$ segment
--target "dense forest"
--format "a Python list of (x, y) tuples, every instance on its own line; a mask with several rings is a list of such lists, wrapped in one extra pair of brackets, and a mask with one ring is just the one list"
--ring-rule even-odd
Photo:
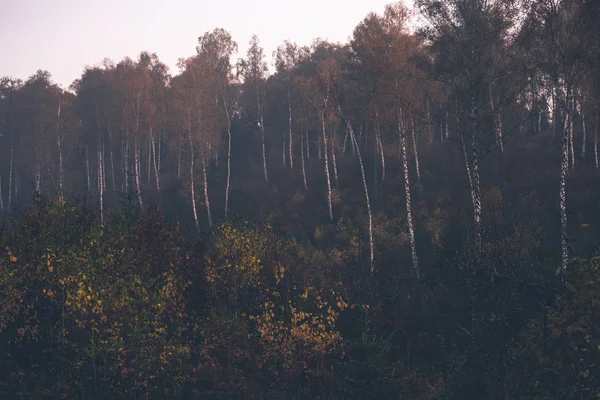
[(317, 39), (308, 47), (286, 41), (272, 54), (275, 70), (270, 74), (261, 41), (254, 35), (244, 56), (228, 31), (218, 28), (200, 35), (194, 56), (180, 59), (176, 75), (152, 52), (88, 67), (67, 90), (52, 82), (49, 72), (39, 71), (24, 82), (5, 76), (0, 82), (0, 393), (2, 399), (149, 399), (170, 398), (243, 399), (600, 399), (600, 175), (598, 149), (600, 107), (600, 2), (593, 0), (416, 0), (412, 10), (400, 3), (387, 5), (383, 14), (370, 13), (356, 27), (346, 44)]

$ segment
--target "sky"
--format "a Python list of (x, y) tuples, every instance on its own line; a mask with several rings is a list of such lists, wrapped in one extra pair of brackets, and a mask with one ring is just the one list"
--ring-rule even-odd
[(218, 27), (228, 30), (239, 46), (238, 57), (245, 56), (251, 34), (257, 34), (267, 57), (267, 63), (272, 64), (272, 52), (286, 39), (302, 45), (310, 45), (316, 37), (336, 42), (346, 42), (357, 24), (371, 11), (382, 14), (385, 6), (393, 0), (306, 0), (286, 2), (271, 0), (232, 0), (228, 1), (180, 0), (0, 0), (0, 77), (9, 76), (25, 80), (39, 69), (50, 71), (54, 81), (66, 88), (81, 75), (85, 66), (98, 65), (105, 57), (117, 62), (126, 56), (136, 59), (141, 51), (155, 52), (164, 63), (168, 65), (172, 74), (178, 73), (177, 59), (194, 55), (198, 37)]

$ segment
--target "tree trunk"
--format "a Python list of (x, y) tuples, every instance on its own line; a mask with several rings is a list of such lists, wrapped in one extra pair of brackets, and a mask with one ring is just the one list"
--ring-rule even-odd
[(86, 157), (85, 161), (86, 165), (85, 164), (86, 172), (86, 179), (87, 177), (86, 184), (86, 192), (90, 193), (91, 189), (91, 179), (90, 172), (89, 153), (89, 148), (87, 144), (85, 147), (85, 157)]
[(227, 107), (227, 104), (225, 100), (225, 95), (223, 100), (227, 123), (228, 144), (227, 151), (227, 177), (226, 184), (225, 203), (225, 207), (224, 214), (226, 218), (228, 215), (228, 208), (229, 196), (231, 173), (231, 146), (232, 142), (231, 125), (229, 110)]
[(304, 187), (305, 191), (307, 191), (307, 184), (305, 167), (304, 150), (304, 134), (302, 133), (300, 134), (301, 138), (300, 148), (301, 150), (301, 162), (302, 172)]
[(202, 156), (202, 168), (203, 172), (204, 188), (205, 204), (207, 212), (207, 217), (210, 229), (214, 226), (213, 225), (211, 211), (208, 194), (208, 185), (206, 168), (206, 164), (204, 156)]
[(266, 158), (265, 137), (264, 124), (262, 112), (262, 108), (258, 95), (257, 96), (257, 100), (259, 113), (260, 123), (261, 134), (262, 146), (262, 153), (263, 163), (264, 175), (265, 183), (269, 183), (268, 182), (267, 163)]
[(135, 181), (138, 200), (139, 205), (141, 210), (143, 210), (143, 203), (141, 194), (140, 175), (140, 152), (141, 152), (138, 138), (136, 136), (135, 140), (134, 151), (134, 167)]
[(115, 172), (114, 165), (114, 160), (112, 147), (109, 151), (110, 157), (111, 178), (112, 184), (112, 189), (114, 193), (116, 190)]
[(569, 142), (569, 146), (570, 168), (574, 170), (575, 164), (574, 141), (574, 129), (573, 116), (571, 112), (571, 105), (569, 102), (566, 106), (570, 108), (566, 112), (567, 115), (565, 117), (568, 122), (569, 138), (568, 137)]
[(160, 173), (158, 164), (157, 159), (157, 154), (155, 142), (152, 128), (150, 128), (150, 149), (151, 159), (153, 162), (155, 178), (155, 182), (157, 191), (160, 192)]
[(38, 196), (41, 192), (41, 168), (39, 159), (37, 159), (35, 163), (35, 169), (34, 173), (35, 179), (35, 191)]
[(500, 107), (496, 108), (494, 102), (492, 87), (491, 82), (489, 85), (489, 90), (490, 102), (494, 127), (496, 138), (497, 145), (503, 154), (504, 149), (503, 147), (502, 128), (501, 114)]
[(0, 171), (0, 212), (4, 212), (4, 205), (2, 189), (2, 183), (1, 179), (2, 175)]
[(582, 159), (585, 159), (586, 152), (587, 138), (587, 131), (585, 115), (583, 108), (583, 105), (580, 105), (581, 109), (582, 127), (583, 132), (581, 156), (582, 156)]
[(595, 163), (596, 169), (599, 169), (599, 165), (598, 146), (598, 134), (600, 122), (600, 106), (597, 106), (597, 111), (595, 128), (594, 135), (594, 151)]
[(365, 196), (366, 203), (367, 207), (369, 224), (368, 231), (369, 229), (369, 241), (370, 259), (369, 263), (371, 274), (373, 274), (374, 270), (374, 246), (373, 229), (372, 214), (369, 195), (368, 186), (366, 182), (366, 178), (362, 159), (355, 135), (349, 121), (345, 120), (347, 127), (352, 142), (354, 146), (356, 146), (359, 163)]
[(559, 194), (559, 199), (560, 217), (561, 223), (560, 227), (561, 241), (561, 270), (566, 271), (568, 259), (568, 241), (567, 222), (566, 185), (566, 178), (569, 166), (569, 139), (571, 130), (570, 128), (571, 124), (569, 112), (567, 112), (563, 127), (561, 159), (560, 173)]
[(306, 154), (308, 159), (310, 159), (310, 140), (309, 133), (310, 132), (306, 131), (306, 144), (305, 142), (306, 148)]
[(409, 233), (409, 240), (411, 248), (412, 262), (416, 277), (420, 280), (420, 273), (418, 263), (412, 214), (410, 181), (409, 174), (409, 166), (406, 145), (406, 124), (401, 114), (401, 111), (398, 111), (397, 121), (400, 144), (400, 148), (403, 168), (406, 204), (407, 222)]
[(101, 143), (98, 147), (98, 180), (99, 196), (100, 216), (100, 220), (103, 225), (104, 220), (103, 216), (104, 212), (103, 193), (104, 195), (104, 172), (103, 151), (103, 147)]
[(427, 111), (426, 109), (427, 115), (427, 131), (428, 135), (427, 140), (429, 144), (431, 144), (433, 140), (432, 122), (431, 115), (430, 99), (427, 97), (426, 101), (426, 105)]
[(321, 146), (322, 140), (323, 139), (319, 138), (317, 140), (317, 151), (318, 159), (321, 160), (322, 158), (322, 148)]
[(382, 182), (385, 178), (385, 157), (384, 150), (381, 138), (380, 129), (379, 119), (379, 115), (380, 114), (376, 113), (376, 142), (379, 149), (381, 160), (382, 167), (381, 176), (381, 178)]
[(8, 193), (8, 212), (11, 212), (12, 208), (12, 194), (13, 180), (14, 158), (14, 144), (11, 145), (10, 159), (9, 172)]
[(178, 149), (178, 153), (177, 170), (177, 178), (179, 179), (181, 175), (181, 154), (182, 140), (179, 141)]
[(476, 130), (476, 112), (474, 94), (471, 99), (471, 135), (472, 169), (471, 173), (472, 181), (472, 187), (474, 210), (474, 225), (475, 245), (475, 249), (478, 255), (481, 251), (482, 240), (481, 235), (481, 215), (482, 211), (480, 195), (479, 157), (479, 151), (478, 136)]
[(414, 115), (411, 119), (412, 131), (411, 129), (412, 135), (413, 147), (415, 159), (415, 166), (417, 178), (418, 185), (420, 186), (421, 184), (421, 178), (419, 160), (418, 149), (416, 137), (416, 128), (415, 126)]
[[(200, 233), (200, 228), (196, 205), (195, 192), (194, 166), (194, 148), (193, 144), (192, 135), (191, 119), (190, 110), (188, 110), (188, 134), (190, 150), (190, 180), (191, 194), (192, 208), (195, 226), (198, 234)], [(179, 159), (180, 161), (181, 149), (181, 143), (180, 141), (179, 152)], [(180, 163), (178, 166), (178, 177), (179, 175), (179, 171)]]
[(293, 149), (292, 130), (292, 116), (291, 99), (291, 95), (289, 85), (288, 87), (288, 104), (289, 126), (289, 153), (290, 169), (293, 169)]
[(282, 161), (283, 165), (286, 165), (286, 151), (285, 132), (282, 132)]
[(62, 141), (60, 133), (60, 128), (61, 106), (61, 98), (59, 97), (57, 112), (57, 121), (56, 125), (57, 137), (57, 146), (59, 162), (59, 187), (60, 195), (63, 196), (64, 184), (64, 177), (63, 162)]
[(327, 182), (328, 196), (328, 200), (329, 218), (331, 222), (333, 221), (332, 204), (332, 193), (329, 168), (327, 147), (327, 139), (326, 132), (324, 111), (321, 111), (320, 115), (321, 117), (322, 130), (323, 142), (323, 154), (325, 161), (325, 173)]
[(334, 172), (334, 176), (335, 186), (338, 187), (339, 185), (337, 164), (335, 150), (336, 150), (335, 141), (335, 135), (332, 135), (331, 145), (329, 146), (331, 150), (332, 160)]
[(347, 138), (348, 140), (349, 134), (348, 129), (346, 129), (343, 145), (342, 152), (342, 154), (345, 154), (346, 152)]

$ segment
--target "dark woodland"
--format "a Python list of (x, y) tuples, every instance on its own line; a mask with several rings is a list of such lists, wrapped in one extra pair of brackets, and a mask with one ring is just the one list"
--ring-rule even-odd
[(246, 54), (238, 55), (236, 43), (227, 30), (215, 29), (200, 35), (194, 55), (179, 60), (178, 71), (170, 71), (153, 52), (87, 67), (69, 88), (60, 88), (44, 70), (23, 81), (4, 76), (0, 86), (0, 399), (499, 399), (600, 399), (600, 179), (598, 134), (600, 123), (600, 2), (591, 0), (416, 0), (414, 9), (391, 3), (382, 15), (368, 14), (344, 44), (317, 39), (308, 47), (285, 41), (269, 59), (255, 35)]

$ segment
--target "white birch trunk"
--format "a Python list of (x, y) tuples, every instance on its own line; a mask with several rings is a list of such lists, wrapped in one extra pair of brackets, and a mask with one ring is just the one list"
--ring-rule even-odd
[(398, 129), (404, 177), (405, 194), (406, 202), (407, 222), (409, 233), (409, 240), (411, 248), (411, 252), (413, 267), (417, 279), (420, 279), (420, 273), (418, 263), (412, 214), (409, 168), (406, 145), (406, 125), (400, 111), (398, 111)]
[(207, 212), (207, 217), (210, 229), (211, 227), (212, 229), (213, 225), (211, 211), (209, 199), (208, 194), (208, 185), (206, 168), (206, 164), (204, 156), (202, 156), (202, 168), (203, 172), (204, 188), (205, 204)]
[(292, 116), (291, 99), (291, 95), (289, 85), (288, 87), (288, 104), (289, 126), (289, 155), (290, 169), (293, 169), (293, 148), (292, 129)]
[(156, 188), (159, 193), (160, 191), (160, 172), (157, 157), (157, 151), (154, 137), (152, 128), (150, 128), (151, 152), (150, 152), (152, 157), (154, 169), (155, 179)]
[(595, 163), (596, 169), (599, 169), (599, 165), (598, 146), (598, 134), (600, 122), (600, 107), (597, 107), (597, 112), (595, 128), (594, 135), (594, 151)]
[(335, 187), (336, 186), (337, 188), (339, 185), (337, 164), (335, 150), (336, 152), (335, 139), (335, 135), (332, 135), (331, 145), (329, 146), (331, 151), (334, 174)]
[(286, 143), (285, 132), (282, 132), (282, 161), (283, 165), (286, 165)]
[(417, 180), (419, 187), (421, 184), (421, 179), (418, 149), (416, 137), (416, 129), (414, 119), (414, 115), (411, 119), (412, 130), (411, 131), (413, 144), (413, 148), (415, 159), (415, 166), (416, 170)]
[[(571, 121), (570, 120), (570, 113), (567, 111), (563, 125), (560, 174), (559, 193), (559, 199), (560, 217), (561, 223), (560, 227), (561, 241), (561, 261), (560, 270), (565, 271), (567, 267), (568, 257), (568, 235), (567, 228), (568, 226), (566, 196), (566, 181), (569, 165), (569, 142)], [(567, 105), (569, 100), (569, 92), (567, 92)]]
[(474, 96), (471, 97), (471, 135), (472, 169), (471, 173), (472, 179), (472, 186), (474, 209), (474, 222), (475, 244), (475, 249), (478, 254), (481, 252), (482, 239), (481, 224), (481, 215), (482, 211), (480, 195), (479, 157), (479, 149), (478, 136), (476, 130), (476, 113)]
[(102, 224), (104, 221), (104, 205), (103, 201), (104, 187), (104, 180), (103, 175), (104, 171), (103, 162), (103, 152), (101, 143), (98, 147), (98, 155), (97, 153), (98, 161), (98, 182), (99, 196), (100, 216), (100, 220)]
[(14, 145), (15, 144), (11, 145), (10, 159), (9, 172), (8, 193), (8, 212), (11, 212), (12, 202), (13, 175), (14, 165)]
[(385, 157), (383, 145), (381, 138), (380, 130), (379, 117), (378, 112), (376, 115), (376, 142), (379, 149), (380, 156), (381, 160), (382, 169), (381, 174), (381, 181), (385, 180)]
[(60, 132), (61, 105), (61, 98), (59, 97), (57, 112), (57, 121), (56, 125), (57, 137), (57, 146), (59, 162), (58, 169), (59, 167), (59, 186), (60, 196), (64, 195), (63, 194), (64, 186), (64, 180), (63, 159), (62, 144), (62, 140)]
[(268, 177), (267, 166), (266, 155), (265, 140), (265, 136), (263, 116), (262, 107), (258, 93), (258, 88), (257, 90), (257, 104), (259, 113), (260, 123), (261, 134), (262, 148), (262, 153), (263, 163), (264, 175), (265, 183), (268, 183)]
[(91, 179), (90, 172), (89, 153), (89, 148), (87, 144), (85, 147), (85, 157), (86, 157), (85, 161), (86, 165), (85, 164), (86, 172), (86, 179), (87, 177), (86, 184), (86, 191), (89, 192), (91, 191)]
[(582, 148), (581, 153), (582, 159), (585, 159), (586, 152), (587, 138), (587, 129), (585, 115), (583, 108), (581, 105), (582, 131), (583, 129)]
[(575, 164), (574, 141), (574, 129), (573, 116), (568, 114), (572, 114), (571, 113), (569, 109), (566, 116), (565, 117), (568, 122), (569, 138), (569, 146), (570, 168), (574, 170)]
[(301, 162), (303, 181), (305, 191), (307, 191), (307, 184), (305, 167), (304, 150), (304, 134), (302, 133), (300, 134), (301, 138), (300, 148), (301, 150)]
[[(190, 110), (188, 110), (188, 134), (190, 150), (190, 180), (191, 194), (192, 208), (195, 226), (198, 234), (200, 233), (200, 227), (199, 222), (196, 205), (195, 192), (194, 166), (194, 148), (193, 144), (192, 135), (191, 119)], [(181, 155), (181, 142), (179, 149)], [(179, 169), (180, 163), (178, 166), (178, 176), (179, 174)]]
[(141, 192), (140, 177), (140, 148), (138, 139), (136, 137), (135, 141), (134, 152), (134, 167), (135, 181), (138, 200), (139, 205), (141, 210), (143, 210), (143, 204)]
[(329, 218), (331, 222), (333, 221), (332, 204), (332, 191), (331, 187), (329, 167), (327, 147), (327, 137), (326, 132), (324, 111), (321, 111), (320, 115), (321, 117), (322, 130), (323, 142), (324, 149), (323, 150), (323, 154), (325, 161), (325, 173), (327, 182), (328, 196), (328, 200)]
[(346, 119), (346, 123), (348, 130), (352, 143), (356, 146), (359, 163), (365, 196), (368, 214), (368, 219), (369, 227), (368, 225), (369, 237), (369, 249), (370, 253), (369, 260), (369, 266), (372, 275), (374, 271), (374, 245), (373, 228), (372, 213), (371, 209), (370, 200), (362, 158), (358, 146), (357, 141), (352, 128), (349, 121)]
[(225, 207), (224, 214), (226, 218), (228, 215), (228, 208), (229, 196), (231, 173), (231, 146), (232, 142), (231, 125), (229, 110), (227, 107), (227, 104), (224, 97), (223, 101), (227, 122), (228, 145), (227, 150), (227, 179), (226, 184), (225, 203)]
[(346, 129), (343, 145), (342, 152), (342, 154), (345, 154), (346, 152), (346, 148), (348, 136), (349, 136), (348, 129)]
[(497, 146), (500, 148), (501, 153), (505, 152), (503, 146), (502, 129), (501, 114), (500, 107), (496, 108), (494, 102), (492, 87), (492, 85), (490, 82), (489, 87), (490, 104), (493, 118), (494, 130), (495, 130)]

